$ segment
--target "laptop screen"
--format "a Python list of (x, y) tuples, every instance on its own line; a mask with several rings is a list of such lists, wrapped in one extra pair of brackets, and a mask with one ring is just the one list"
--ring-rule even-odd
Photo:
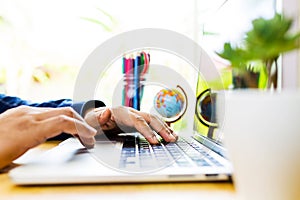
[[(196, 135), (209, 140), (215, 143), (222, 145), (223, 141), (223, 136), (219, 130), (218, 132), (218, 125), (216, 117), (216, 96), (219, 91), (211, 88), (220, 88), (218, 87), (209, 85), (200, 75), (198, 78), (196, 92), (196, 102), (194, 118), (194, 131)], [(220, 80), (220, 84), (221, 86), (221, 82)]]

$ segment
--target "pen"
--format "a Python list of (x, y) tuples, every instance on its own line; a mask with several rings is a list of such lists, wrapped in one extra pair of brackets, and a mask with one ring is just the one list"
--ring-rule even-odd
[(128, 81), (129, 99), (129, 105), (127, 106), (132, 107), (133, 107), (133, 103), (134, 91), (134, 60), (133, 55), (131, 55), (129, 61), (129, 66), (128, 70), (129, 70), (128, 74), (129, 74)]
[(133, 79), (134, 77), (134, 91), (135, 89), (133, 100), (133, 108), (136, 108), (134, 109), (139, 110), (139, 73), (138, 56), (138, 54), (134, 60), (134, 74)]
[(149, 55), (151, 54), (147, 54), (144, 52), (142, 52), (144, 60), (144, 65), (142, 73), (143, 75), (147, 73), (149, 66)]
[[(122, 70), (123, 76), (125, 73), (125, 81), (126, 79), (126, 59), (125, 54), (122, 59)], [(122, 105), (125, 105), (126, 99), (126, 87), (127, 86), (123, 87), (122, 94)]]

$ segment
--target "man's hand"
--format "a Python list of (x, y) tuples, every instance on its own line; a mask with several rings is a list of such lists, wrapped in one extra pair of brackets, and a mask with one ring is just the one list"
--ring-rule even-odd
[(71, 134), (80, 138), (81, 142), (88, 147), (93, 147), (95, 141), (94, 137), (97, 131), (86, 123), (81, 116), (76, 113), (72, 108), (42, 108), (23, 106), (22, 106), (8, 110), (0, 115), (0, 168), (1, 168), (10, 163), (30, 149), (42, 143), (47, 139), (56, 136), (63, 132)]
[(132, 132), (137, 131), (141, 133), (151, 144), (155, 144), (159, 143), (153, 131), (157, 133), (167, 142), (175, 142), (178, 137), (168, 125), (163, 121), (156, 116), (151, 114), (139, 111), (129, 107), (120, 106), (113, 108), (107, 108), (103, 107), (97, 108), (87, 113), (84, 118), (88, 124), (97, 129), (99, 133), (103, 133), (110, 134), (126, 132)]

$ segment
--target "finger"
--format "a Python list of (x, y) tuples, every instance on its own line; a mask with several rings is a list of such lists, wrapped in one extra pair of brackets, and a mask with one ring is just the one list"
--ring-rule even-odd
[(76, 134), (75, 137), (77, 137), (82, 144), (87, 148), (89, 149), (93, 148), (96, 141), (94, 137), (88, 138), (82, 137), (78, 137), (80, 136)]
[(130, 113), (130, 117), (134, 125), (134, 128), (139, 132), (152, 144), (157, 144), (159, 143), (158, 139), (157, 139), (155, 134), (143, 117), (134, 113)]
[(143, 117), (151, 127), (154, 130), (167, 142), (175, 142), (178, 138), (177, 134), (162, 120), (158, 117), (154, 115), (151, 115), (151, 114), (138, 111), (132, 111), (137, 113)]
[(60, 115), (63, 115), (68, 116), (72, 118), (76, 118), (77, 120), (84, 121), (82, 117), (74, 110), (70, 107), (64, 107), (60, 108), (42, 108), (38, 110), (41, 112), (34, 115), (36, 120), (40, 121), (41, 120), (45, 120), (45, 119)]
[(178, 137), (178, 136), (170, 126), (164, 121), (160, 119), (160, 121), (162, 121), (165, 126), (176, 139), (177, 141)]
[(167, 142), (174, 142), (176, 141), (178, 137), (170, 127), (164, 122), (156, 116), (148, 114), (148, 118), (150, 118), (150, 120), (149, 124), (163, 139)]
[(56, 136), (61, 133), (63, 132), (68, 133), (74, 135), (78, 135), (82, 141), (83, 145), (88, 146), (93, 146), (94, 144), (94, 140), (92, 139), (96, 134), (96, 130), (84, 122), (81, 121), (71, 117), (64, 115), (58, 115), (38, 122), (39, 128), (39, 133), (42, 133), (44, 138), (41, 138), (45, 140), (52, 137)]

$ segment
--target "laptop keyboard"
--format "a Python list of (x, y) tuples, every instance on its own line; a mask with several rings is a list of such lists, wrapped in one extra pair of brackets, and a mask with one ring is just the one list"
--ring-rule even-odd
[(175, 143), (169, 143), (163, 142), (159, 144), (155, 145), (150, 145), (146, 139), (142, 137), (129, 137), (125, 139), (122, 149), (120, 164), (120, 169), (136, 169), (138, 168), (145, 169), (149, 168), (150, 169), (169, 166), (180, 167), (193, 167), (198, 166), (202, 167), (217, 166), (223, 166), (216, 159), (211, 156), (209, 152), (202, 147), (198, 145), (193, 141), (189, 142), (181, 138)]

